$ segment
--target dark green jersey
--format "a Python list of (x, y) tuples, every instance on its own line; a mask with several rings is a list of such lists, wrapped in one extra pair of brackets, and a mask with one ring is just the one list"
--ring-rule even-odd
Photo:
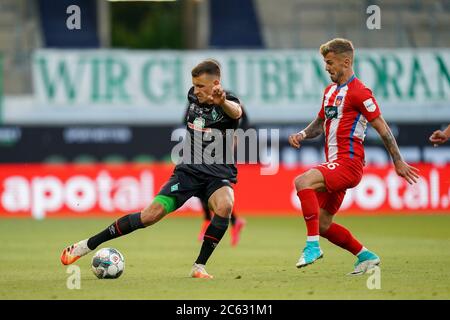
[[(200, 104), (194, 93), (193, 86), (188, 93), (188, 99), (189, 105), (186, 114), (186, 137), (184, 141), (183, 158), (183, 162), (177, 165), (177, 169), (189, 172), (195, 174), (200, 172), (212, 176), (229, 180), (233, 182), (236, 181), (237, 170), (234, 164), (233, 153), (233, 140), (234, 130), (238, 128), (239, 123), (239, 119), (232, 119), (223, 111), (222, 107), (216, 105)], [(226, 99), (241, 104), (238, 98), (226, 91)]]

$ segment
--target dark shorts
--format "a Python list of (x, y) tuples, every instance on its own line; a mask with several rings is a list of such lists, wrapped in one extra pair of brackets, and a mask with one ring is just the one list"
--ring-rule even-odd
[(192, 174), (181, 170), (175, 169), (171, 177), (162, 187), (158, 194), (159, 195), (174, 197), (176, 200), (177, 208), (181, 207), (187, 200), (194, 196), (203, 199), (209, 199), (214, 192), (222, 187), (227, 186), (233, 188), (232, 184), (229, 180), (208, 175), (202, 173)]

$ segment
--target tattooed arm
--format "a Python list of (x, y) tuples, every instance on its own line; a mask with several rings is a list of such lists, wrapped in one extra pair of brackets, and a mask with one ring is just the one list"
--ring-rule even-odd
[(311, 139), (316, 137), (320, 135), (324, 132), (323, 126), (324, 120), (318, 117), (310, 123), (306, 128), (298, 133), (290, 135), (288, 140), (291, 146), (297, 148), (301, 147), (300, 146), (300, 142), (306, 139)]
[(324, 132), (324, 130), (323, 126), (324, 120), (318, 117), (313, 121), (303, 130), (301, 131), (304, 131), (306, 135), (305, 135), (304, 139), (311, 139), (316, 137), (320, 135)]
[(381, 138), (386, 148), (390, 155), (394, 164), (395, 168), (397, 174), (405, 179), (410, 184), (415, 183), (419, 177), (418, 174), (418, 169), (408, 165), (403, 159), (401, 155), (396, 141), (388, 125), (381, 115), (376, 118), (370, 122), (373, 128), (377, 131)]
[(371, 122), (372, 127), (377, 131), (381, 138), (394, 163), (397, 161), (403, 160), (399, 149), (395, 139), (388, 125), (382, 116), (379, 116)]

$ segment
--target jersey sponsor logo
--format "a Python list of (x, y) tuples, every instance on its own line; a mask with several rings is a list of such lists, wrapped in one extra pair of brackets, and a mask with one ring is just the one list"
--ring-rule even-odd
[(343, 98), (343, 96), (337, 96), (335, 102), (335, 106), (337, 106), (337, 107), (341, 105)]
[(176, 184), (171, 186), (170, 191), (171, 189), (171, 192), (177, 191), (179, 188), (179, 183)]
[(193, 122), (193, 123), (188, 122), (188, 127), (196, 131), (207, 132), (211, 132), (211, 128), (205, 128), (206, 119), (205, 121), (205, 119), (201, 117), (197, 117)]
[(210, 128), (203, 128), (195, 126), (195, 124), (193, 123), (188, 122), (188, 127), (193, 130), (198, 131), (209, 133), (213, 130)]
[(376, 110), (376, 106), (373, 100), (371, 99), (373, 98), (368, 98), (370, 99), (365, 100), (363, 103), (366, 109), (370, 112), (374, 112)]
[(338, 111), (336, 106), (326, 106), (324, 109), (326, 118), (329, 119), (337, 118), (338, 114)]
[(194, 128), (199, 129), (203, 129), (205, 125), (205, 119), (201, 117), (196, 118), (193, 122)]

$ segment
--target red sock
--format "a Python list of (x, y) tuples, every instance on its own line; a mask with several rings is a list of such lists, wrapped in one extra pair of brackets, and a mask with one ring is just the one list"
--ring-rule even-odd
[(351, 252), (354, 256), (361, 251), (363, 247), (361, 243), (356, 239), (353, 236), (349, 230), (342, 226), (333, 222), (325, 233), (321, 234), (321, 236), (327, 238), (331, 242), (336, 245)]
[(304, 218), (306, 223), (307, 231), (307, 236), (319, 236), (319, 206), (317, 198), (314, 189), (304, 189), (297, 192), (297, 194), (300, 200)]

